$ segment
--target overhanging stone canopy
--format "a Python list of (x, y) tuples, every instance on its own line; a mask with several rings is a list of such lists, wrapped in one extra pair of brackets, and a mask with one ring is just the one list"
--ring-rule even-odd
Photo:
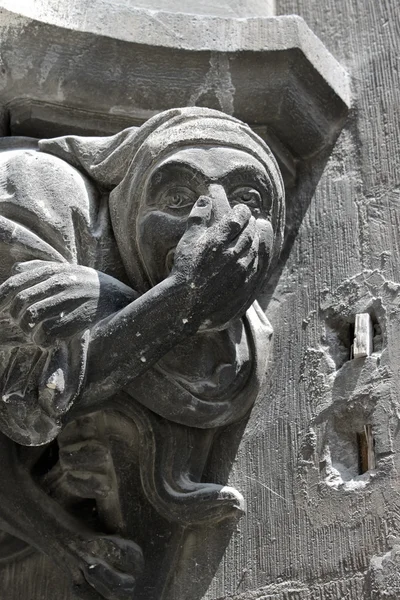
[(1, 0), (1, 68), (0, 101), (3, 111), (3, 133), (46, 138), (67, 133), (110, 134), (130, 125), (140, 124), (153, 114), (172, 107), (196, 105), (219, 109), (248, 123), (273, 146), (286, 179), (293, 175), (295, 160), (309, 158), (333, 142), (341, 128), (350, 104), (350, 88), (348, 74), (298, 16), (247, 18), (228, 18), (157, 11), (106, 1), (91, 4), (81, 0), (61, 9), (59, 3)]

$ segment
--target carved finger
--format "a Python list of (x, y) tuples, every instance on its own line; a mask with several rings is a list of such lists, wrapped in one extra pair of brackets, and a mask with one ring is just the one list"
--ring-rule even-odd
[(247, 274), (246, 281), (249, 281), (252, 277), (258, 270), (259, 261), (258, 252), (250, 251), (245, 255), (241, 257), (238, 261), (238, 263), (246, 274)]
[(63, 469), (83, 471), (87, 470), (98, 473), (107, 473), (109, 469), (110, 455), (107, 447), (94, 439), (89, 441), (77, 442), (60, 448), (60, 463)]
[(46, 319), (41, 322), (34, 330), (33, 335), (33, 340), (40, 346), (46, 347), (53, 344), (56, 340), (69, 338), (78, 333), (87, 330), (94, 320), (89, 318), (82, 306), (82, 298), (76, 300), (75, 309), (71, 310), (74, 305), (69, 301), (67, 308), (63, 311), (65, 315)]
[(14, 265), (12, 271), (16, 274), (20, 273), (27, 272), (45, 267), (46, 269), (51, 268), (53, 272), (57, 272), (62, 269), (70, 266), (69, 263), (58, 263), (49, 261), (39, 260), (30, 260), (32, 261), (19, 262)]
[(16, 294), (10, 304), (9, 309), (9, 313), (15, 320), (19, 320), (26, 309), (30, 306), (53, 296), (64, 289), (66, 284), (62, 282), (57, 275), (55, 275), (46, 280), (32, 286), (24, 289)]
[[(93, 559), (87, 558), (89, 566), (82, 569), (86, 579), (99, 594), (103, 598), (110, 600), (116, 599), (115, 590), (118, 590), (118, 600), (131, 600), (134, 596), (134, 592), (136, 585), (136, 578), (123, 572), (118, 568), (114, 569), (105, 561), (97, 558)], [(133, 566), (135, 564), (131, 564), (131, 571)]]
[(131, 600), (134, 596), (134, 592), (136, 585), (136, 579), (129, 575), (111, 567), (104, 560), (95, 560), (89, 567), (90, 570), (83, 569), (84, 575), (90, 585), (98, 592), (99, 596), (108, 600), (112, 600), (117, 597), (115, 595), (115, 590), (118, 590), (118, 600)]
[(66, 424), (64, 428), (58, 437), (59, 446), (65, 447), (68, 445), (72, 445), (77, 442), (81, 442), (84, 440), (88, 440), (96, 439), (99, 435), (97, 419), (91, 414), (77, 418)]
[(231, 212), (223, 217), (219, 223), (219, 227), (222, 237), (230, 241), (234, 240), (248, 224), (252, 215), (250, 210), (247, 206), (239, 204), (234, 207)]
[(266, 220), (258, 220), (257, 223), (257, 228), (259, 240), (259, 254), (260, 264), (265, 265), (265, 266), (269, 264), (270, 257), (273, 244), (274, 235), (272, 226), (270, 222)]
[(110, 476), (106, 474), (93, 473), (88, 471), (66, 471), (63, 480), (63, 485), (67, 488), (68, 492), (82, 498), (98, 498), (103, 499), (109, 494), (112, 488), (112, 481)]
[(192, 229), (196, 227), (207, 227), (209, 223), (211, 217), (212, 211), (212, 202), (210, 198), (206, 196), (200, 196), (196, 203), (194, 205), (189, 215), (187, 222), (187, 229)]
[(255, 219), (252, 216), (249, 223), (238, 237), (236, 243), (232, 246), (231, 251), (235, 256), (241, 256), (245, 252), (246, 252), (253, 246), (258, 247), (258, 238)]
[(65, 315), (66, 311), (71, 311), (82, 304), (82, 298), (77, 295), (75, 298), (72, 296), (65, 297), (63, 293), (46, 298), (25, 308), (20, 314), (18, 323), (22, 330), (27, 334), (31, 333), (32, 335), (36, 333), (37, 328), (44, 324), (42, 323), (51, 319), (61, 321)]
[(136, 573), (140, 572), (143, 567), (143, 556), (141, 548), (137, 544), (131, 540), (125, 539), (118, 536), (110, 535), (108, 536), (98, 537), (88, 544), (88, 549), (90, 549), (90, 553), (102, 558), (111, 564), (121, 572)]
[(16, 295), (25, 289), (33, 286), (47, 279), (53, 275), (56, 267), (54, 263), (48, 263), (37, 269), (25, 271), (12, 276), (0, 286), (0, 310), (6, 308)]

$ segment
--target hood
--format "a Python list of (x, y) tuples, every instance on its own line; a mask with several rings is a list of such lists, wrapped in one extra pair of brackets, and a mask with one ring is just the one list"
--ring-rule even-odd
[(142, 293), (151, 287), (137, 241), (137, 217), (146, 189), (148, 179), (155, 166), (167, 156), (186, 147), (205, 146), (219, 146), (239, 149), (255, 157), (264, 167), (267, 173), (272, 207), (271, 220), (274, 233), (274, 259), (280, 251), (283, 236), (284, 218), (284, 186), (278, 166), (272, 152), (262, 139), (252, 131), (250, 127), (236, 119), (218, 111), (205, 108), (187, 107), (165, 111), (154, 116), (140, 127), (131, 127), (111, 137), (91, 137), (69, 136), (39, 141), (39, 147), (41, 151), (56, 155), (82, 171), (98, 184), (110, 190), (109, 205), (113, 230), (124, 265), (132, 287)]

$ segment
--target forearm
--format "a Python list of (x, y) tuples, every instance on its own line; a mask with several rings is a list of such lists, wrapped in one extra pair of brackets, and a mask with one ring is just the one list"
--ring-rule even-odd
[(79, 402), (81, 407), (102, 402), (133, 379), (140, 375), (178, 343), (182, 340), (196, 332), (198, 324), (191, 314), (188, 284), (171, 276), (120, 311), (100, 322), (92, 331), (87, 364), (85, 389)]

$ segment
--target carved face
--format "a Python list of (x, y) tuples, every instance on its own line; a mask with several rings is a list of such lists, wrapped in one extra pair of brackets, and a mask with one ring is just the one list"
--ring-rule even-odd
[(148, 179), (143, 201), (139, 210), (137, 226), (138, 246), (151, 283), (155, 285), (168, 275), (172, 267), (174, 251), (186, 228), (187, 219), (194, 204), (200, 196), (207, 196), (212, 199), (214, 211), (219, 216), (238, 203), (247, 205), (261, 227), (270, 226), (269, 221), (272, 209), (269, 195), (268, 177), (264, 167), (256, 158), (241, 150), (224, 147), (197, 147), (184, 149), (174, 153), (156, 165)]

